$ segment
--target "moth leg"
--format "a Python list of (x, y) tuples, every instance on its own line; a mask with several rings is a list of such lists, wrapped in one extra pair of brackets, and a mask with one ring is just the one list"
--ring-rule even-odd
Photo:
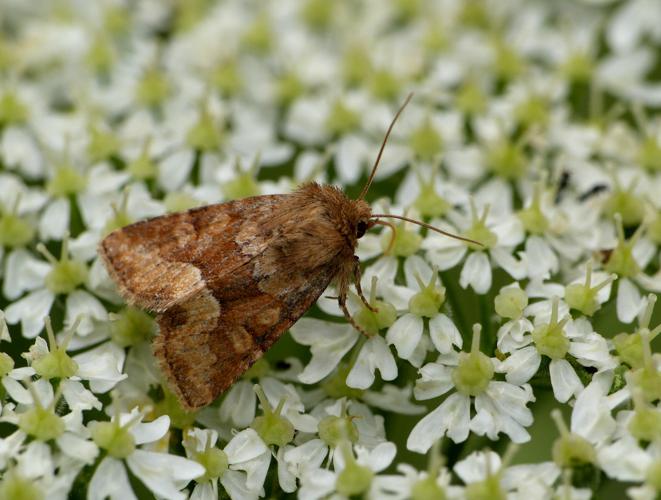
[(355, 321), (351, 315), (346, 305), (346, 300), (347, 294), (345, 290), (339, 294), (338, 298), (338, 302), (339, 306), (348, 322), (357, 330), (367, 338), (371, 338), (373, 336), (365, 330), (359, 325)]
[(365, 306), (369, 310), (374, 313), (378, 312), (378, 309), (372, 306), (366, 298), (363, 293), (361, 283), (361, 274), (360, 261), (358, 256), (354, 256), (354, 261), (353, 272), (355, 285), (358, 295)]
[(345, 317), (350, 324), (357, 330), (368, 338), (372, 336), (361, 326), (355, 321), (351, 315), (347, 306), (347, 294), (349, 286), (348, 281), (345, 276), (340, 280), (337, 292), (337, 302)]

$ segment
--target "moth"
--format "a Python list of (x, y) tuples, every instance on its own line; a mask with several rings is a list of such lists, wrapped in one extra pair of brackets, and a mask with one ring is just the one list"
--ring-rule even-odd
[(410, 94), (394, 117), (386, 133), (370, 175), (358, 199), (350, 199), (337, 187), (312, 182), (304, 184), (290, 194), (257, 196), (193, 209), (138, 222), (112, 232), (100, 243), (99, 252), (111, 277), (128, 303), (155, 312), (160, 332), (153, 340), (153, 351), (169, 384), (185, 409), (193, 411), (211, 403), (268, 350), (271, 345), (314, 304), (331, 282), (335, 282), (339, 306), (350, 323), (359, 330), (346, 305), (348, 291), (352, 281), (364, 305), (372, 310), (360, 287), (360, 264), (355, 252), (358, 240), (376, 224), (396, 227), (382, 218), (393, 218), (407, 220), (447, 235), (462, 239), (427, 224), (401, 216), (373, 213), (364, 198), (371, 184), (390, 133), (398, 117), (411, 98)]

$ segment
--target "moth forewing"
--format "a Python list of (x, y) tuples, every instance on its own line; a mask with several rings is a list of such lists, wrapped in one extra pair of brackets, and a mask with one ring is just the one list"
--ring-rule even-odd
[(346, 306), (348, 288), (353, 281), (365, 306), (371, 308), (360, 287), (360, 264), (354, 253), (358, 239), (375, 224), (390, 224), (376, 220), (364, 198), (372, 182), (387, 140), (396, 120), (410, 99), (410, 94), (389, 126), (370, 175), (358, 199), (352, 200), (336, 187), (307, 182), (292, 194), (261, 196), (198, 208), (137, 223), (111, 233), (100, 244), (99, 251), (110, 275), (127, 301), (158, 313), (159, 334), (154, 341), (154, 352), (169, 383), (186, 409), (193, 410), (209, 404), (251, 366), (318, 298), (332, 281), (336, 280), (339, 306), (353, 326), (367, 335), (353, 319)]

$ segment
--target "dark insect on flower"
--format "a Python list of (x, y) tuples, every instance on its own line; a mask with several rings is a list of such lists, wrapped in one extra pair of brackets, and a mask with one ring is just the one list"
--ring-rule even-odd
[(158, 313), (159, 334), (154, 338), (154, 352), (170, 384), (185, 408), (192, 410), (209, 404), (255, 362), (318, 298), (332, 281), (336, 284), (339, 306), (350, 323), (359, 330), (346, 305), (348, 289), (352, 281), (365, 306), (371, 308), (360, 287), (360, 265), (355, 249), (359, 238), (377, 224), (395, 227), (382, 218), (395, 218), (410, 221), (437, 232), (464, 240), (425, 223), (394, 215), (373, 213), (364, 198), (371, 184), (392, 127), (410, 99), (410, 94), (389, 126), (370, 175), (358, 199), (350, 199), (337, 187), (312, 183), (304, 184), (291, 194), (258, 196), (197, 208), (136, 223), (113, 232), (100, 243), (99, 251), (122, 296), (130, 303)]

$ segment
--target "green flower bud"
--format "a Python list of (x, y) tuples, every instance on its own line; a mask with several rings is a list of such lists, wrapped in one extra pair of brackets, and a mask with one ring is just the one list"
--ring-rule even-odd
[(127, 206), (128, 202), (128, 192), (125, 190), (122, 195), (122, 197), (119, 205), (112, 203), (111, 204), (113, 215), (106, 223), (103, 230), (103, 235), (105, 236), (117, 229), (121, 228), (134, 222), (133, 218), (129, 215)]
[(605, 269), (622, 277), (634, 277), (640, 273), (640, 268), (633, 255), (633, 248), (641, 236), (643, 231), (643, 225), (639, 226), (637, 230), (629, 240), (626, 240), (624, 232), (622, 218), (619, 213), (614, 215), (618, 238), (618, 242), (605, 265)]
[(211, 480), (214, 480), (222, 476), (229, 467), (229, 460), (226, 453), (220, 449), (215, 447), (211, 447), (195, 455), (195, 460), (205, 467), (205, 473), (195, 480), (199, 483)]
[(333, 374), (322, 382), (321, 386), (327, 395), (332, 398), (337, 399), (344, 397), (348, 399), (361, 399), (364, 391), (360, 389), (352, 388), (346, 385), (346, 379), (352, 367), (350, 364), (341, 362)]
[(436, 286), (438, 275), (435, 269), (429, 282), (426, 286), (416, 274), (416, 279), (421, 290), (412, 297), (409, 301), (409, 308), (410, 312), (418, 316), (431, 318), (436, 316), (445, 300), (446, 294), (445, 286)]
[(193, 426), (197, 415), (197, 411), (188, 411), (184, 409), (179, 400), (167, 387), (163, 387), (162, 390), (163, 397), (155, 403), (154, 408), (155, 415), (167, 415), (170, 419), (171, 428), (186, 429)]
[(420, 479), (413, 484), (410, 495), (411, 500), (445, 500), (446, 496), (445, 490), (438, 483), (440, 473), (445, 460), (440, 451), (440, 441), (436, 439), (433, 443), (428, 456), (427, 473), (426, 477)]
[(372, 62), (368, 51), (363, 46), (351, 46), (346, 51), (342, 65), (344, 80), (349, 87), (362, 85), (369, 77), (372, 71)]
[(661, 172), (661, 146), (658, 141), (654, 136), (648, 136), (643, 140), (638, 153), (638, 161), (641, 166), (652, 172)]
[(428, 476), (423, 479), (418, 480), (411, 489), (411, 500), (446, 500), (446, 495), (444, 490), (437, 482), (435, 477)]
[(86, 282), (88, 275), (88, 270), (87, 266), (84, 262), (70, 258), (68, 248), (69, 236), (66, 234), (62, 241), (60, 259), (58, 260), (52, 255), (42, 243), (37, 244), (37, 250), (48, 260), (51, 265), (51, 269), (45, 278), (45, 286), (52, 292), (56, 294), (67, 294), (72, 292), (79, 286)]
[(591, 81), (593, 73), (595, 67), (595, 63), (591, 57), (586, 53), (582, 52), (574, 52), (567, 58), (560, 68), (562, 73), (573, 83), (587, 83)]
[(216, 123), (213, 117), (207, 108), (203, 106), (197, 121), (188, 131), (186, 135), (186, 141), (191, 148), (201, 151), (212, 151), (218, 149), (222, 142), (222, 135), (220, 127)]
[(90, 423), (90, 430), (93, 441), (101, 448), (105, 450), (112, 457), (119, 459), (124, 459), (131, 455), (135, 449), (135, 441), (128, 428), (128, 424), (124, 426), (120, 426), (118, 421), (105, 422), (95, 421)]
[(184, 192), (170, 192), (165, 196), (164, 203), (165, 207), (168, 213), (181, 212), (200, 206), (202, 203), (191, 195)]
[(363, 304), (361, 308), (354, 318), (356, 323), (366, 332), (371, 335), (376, 335), (382, 329), (390, 327), (397, 320), (397, 314), (396, 310), (392, 304), (376, 299), (376, 276), (372, 280), (372, 286), (369, 301), (370, 306), (377, 311), (375, 312), (369, 309)]
[(486, 110), (488, 100), (486, 95), (477, 83), (473, 80), (469, 80), (458, 89), (456, 96), (456, 107), (462, 112), (467, 115), (478, 115), (482, 113)]
[(618, 186), (609, 196), (604, 205), (604, 213), (612, 218), (616, 214), (620, 214), (624, 226), (634, 226), (641, 223), (645, 214), (645, 207), (643, 199), (632, 191), (636, 184), (632, 184), (628, 189), (624, 190)]
[(515, 79), (523, 73), (525, 69), (525, 64), (522, 58), (514, 48), (509, 46), (502, 40), (498, 40), (495, 45), (495, 71), (500, 80), (510, 81)]
[(239, 93), (244, 86), (243, 79), (239, 70), (239, 66), (235, 60), (228, 60), (216, 66), (211, 77), (212, 83), (221, 95), (231, 97)]
[(452, 380), (458, 392), (470, 396), (476, 396), (484, 392), (493, 378), (494, 374), (494, 368), (490, 358), (480, 351), (481, 325), (477, 324), (473, 326), (473, 336), (471, 350), (469, 353), (463, 352), (459, 354), (459, 361), (457, 366), (452, 373)]
[(0, 246), (14, 248), (23, 247), (32, 241), (35, 233), (35, 229), (29, 222), (18, 215), (18, 206), (21, 198), (17, 196), (14, 205), (10, 211), (5, 211), (0, 209)]
[(46, 188), (49, 194), (55, 197), (67, 197), (83, 191), (87, 185), (87, 177), (79, 172), (71, 164), (65, 163), (56, 167), (54, 175), (48, 182)]
[(357, 443), (359, 436), (358, 430), (353, 422), (353, 418), (345, 414), (338, 416), (329, 415), (321, 420), (318, 425), (318, 430), (319, 436), (329, 447), (337, 447), (342, 440), (347, 440), (352, 443)]
[(292, 424), (285, 418), (280, 415), (285, 403), (285, 398), (281, 399), (275, 410), (272, 410), (267, 398), (262, 389), (259, 385), (255, 385), (255, 390), (262, 406), (263, 415), (255, 418), (250, 427), (256, 431), (267, 445), (284, 446), (292, 441), (294, 437), (295, 430)]
[(46, 498), (44, 493), (35, 482), (34, 480), (25, 478), (20, 475), (18, 471), (12, 469), (5, 473), (5, 475), (0, 485), (0, 498), (4, 499), (19, 500), (41, 500)]
[(487, 168), (497, 175), (507, 180), (515, 181), (521, 178), (526, 174), (528, 162), (521, 145), (509, 142), (504, 139), (488, 148), (486, 160)]
[(170, 92), (170, 85), (167, 76), (165, 72), (156, 67), (150, 67), (145, 71), (137, 85), (136, 94), (136, 98), (138, 102), (146, 106), (154, 107), (159, 105), (165, 101)]
[(421, 235), (414, 231), (407, 229), (404, 224), (398, 224), (394, 233), (394, 235), (384, 232), (381, 237), (381, 246), (383, 251), (399, 257), (407, 257), (416, 253), (419, 249), (423, 239)]
[(418, 128), (413, 131), (409, 139), (411, 149), (415, 155), (424, 160), (431, 160), (441, 153), (443, 146), (443, 141), (441, 135), (435, 128), (428, 117)]
[(281, 76), (277, 81), (276, 94), (278, 102), (284, 106), (288, 106), (305, 91), (305, 83), (293, 72), (288, 72)]
[(122, 347), (132, 346), (150, 339), (156, 333), (156, 327), (153, 318), (143, 311), (131, 306), (127, 306), (111, 317), (111, 321), (109, 325), (110, 334), (113, 341)]
[(14, 367), (15, 363), (12, 357), (8, 354), (4, 352), (0, 352), (0, 378), (6, 376)]
[(588, 464), (594, 464), (596, 460), (596, 452), (592, 444), (582, 437), (574, 433), (570, 433), (566, 426), (558, 409), (555, 409), (550, 413), (560, 433), (560, 437), (557, 438), (552, 447), (552, 456), (554, 461), (559, 467), (568, 468), (576, 467)]
[(363, 494), (369, 490), (374, 474), (372, 470), (357, 463), (354, 457), (349, 443), (346, 441), (340, 444), (340, 448), (345, 459), (345, 468), (337, 475), (335, 487), (337, 492), (348, 497)]
[(545, 126), (549, 123), (550, 115), (549, 110), (550, 108), (548, 100), (541, 96), (531, 95), (517, 106), (514, 111), (516, 119), (525, 128), (529, 128), (533, 126)]
[(17, 125), (23, 123), (28, 119), (29, 113), (29, 109), (22, 101), (14, 91), (6, 90), (0, 97), (0, 128), (1, 128), (7, 125)]
[(419, 212), (422, 217), (441, 217), (447, 213), (451, 208), (450, 202), (448, 202), (436, 192), (433, 179), (429, 183), (425, 182), (421, 179), (419, 180), (420, 188), (420, 192), (413, 204), (413, 207)]
[(48, 441), (57, 438), (63, 434), (65, 429), (65, 425), (63, 419), (54, 413), (53, 409), (60, 396), (59, 390), (55, 396), (49, 408), (43, 408), (39, 402), (36, 391), (30, 386), (35, 406), (19, 415), (18, 427), (27, 434), (40, 441)]
[(562, 359), (566, 356), (570, 344), (564, 333), (564, 325), (571, 319), (568, 317), (558, 322), (558, 310), (559, 300), (556, 296), (553, 300), (551, 319), (549, 323), (539, 325), (532, 331), (532, 337), (536, 348), (540, 354), (545, 355), (553, 359)]
[(273, 36), (269, 21), (266, 15), (260, 15), (255, 20), (251, 26), (246, 31), (243, 36), (243, 41), (247, 47), (249, 49), (259, 54), (265, 54), (269, 52), (272, 46), (272, 42)]
[(465, 498), (468, 500), (506, 500), (507, 496), (500, 486), (500, 475), (490, 475), (482, 481), (468, 484), (465, 490)]
[(225, 182), (222, 187), (222, 190), (227, 199), (239, 199), (259, 195), (261, 192), (260, 186), (255, 179), (252, 173), (239, 174), (235, 179)]
[(301, 17), (305, 24), (313, 30), (320, 31), (327, 29), (332, 21), (333, 15), (334, 3), (323, 0), (307, 0), (300, 11)]
[(95, 163), (109, 158), (116, 155), (119, 151), (121, 147), (121, 143), (118, 137), (117, 137), (110, 131), (103, 130), (95, 125), (89, 126), (89, 142), (87, 146), (87, 151), (91, 163)]
[(38, 375), (45, 379), (50, 379), (54, 378), (65, 379), (74, 376), (78, 370), (78, 364), (67, 354), (66, 349), (78, 326), (80, 321), (76, 321), (65, 335), (63, 342), (59, 346), (56, 340), (49, 316), (46, 319), (46, 327), (49, 343), (49, 352), (46, 354), (32, 361), (32, 366)]
[(396, 99), (399, 97), (402, 86), (402, 84), (395, 74), (386, 69), (377, 69), (372, 74), (369, 84), (369, 88), (373, 96), (378, 99), (386, 101), (391, 101)]
[(624, 362), (634, 369), (643, 367), (646, 363), (646, 352), (648, 348), (648, 344), (661, 332), (661, 324), (650, 331), (649, 326), (657, 299), (656, 294), (649, 294), (645, 310), (638, 322), (638, 329), (632, 334), (622, 333), (618, 334), (613, 340), (614, 345), (619, 356)]
[(566, 287), (565, 294), (565, 300), (570, 308), (577, 310), (587, 316), (592, 316), (601, 306), (597, 300), (597, 294), (603, 288), (611, 284), (618, 276), (613, 274), (595, 286), (591, 286), (592, 262), (588, 260), (585, 284), (577, 283), (571, 284)]
[(490, 209), (489, 204), (485, 207), (481, 217), (478, 218), (477, 210), (472, 200), (471, 199), (472, 226), (464, 232), (464, 237), (480, 242), (483, 246), (468, 242), (465, 243), (470, 249), (479, 251), (492, 248), (498, 244), (498, 238), (495, 233), (488, 229), (486, 222)]
[(110, 72), (115, 58), (112, 46), (106, 36), (101, 35), (97, 35), (91, 44), (85, 56), (85, 63), (89, 66), (93, 73), (104, 75)]
[(130, 162), (129, 162), (125, 169), (136, 179), (143, 180), (152, 179), (156, 177), (158, 172), (158, 168), (154, 161), (150, 157), (150, 151), (151, 139), (147, 139), (144, 144), (141, 152), (139, 156)]
[(520, 210), (517, 214), (523, 225), (525, 230), (529, 233), (539, 235), (543, 234), (548, 230), (550, 223), (546, 216), (544, 214), (541, 207), (542, 199), (542, 186), (538, 184), (535, 187), (532, 200), (529, 206)]
[(355, 112), (338, 100), (333, 105), (326, 120), (326, 127), (331, 135), (343, 135), (348, 133), (359, 127), (360, 123), (360, 116)]
[(269, 362), (264, 358), (259, 358), (242, 376), (242, 378), (247, 380), (258, 379), (268, 375), (271, 369)]
[(528, 298), (525, 292), (517, 285), (515, 286), (507, 286), (502, 288), (494, 300), (496, 313), (503, 318), (514, 319), (520, 318), (528, 304)]
[(641, 390), (632, 385), (632, 392), (634, 404), (634, 413), (627, 427), (632, 436), (641, 441), (652, 442), (656, 440), (661, 434), (661, 411), (654, 407), (647, 404)]

